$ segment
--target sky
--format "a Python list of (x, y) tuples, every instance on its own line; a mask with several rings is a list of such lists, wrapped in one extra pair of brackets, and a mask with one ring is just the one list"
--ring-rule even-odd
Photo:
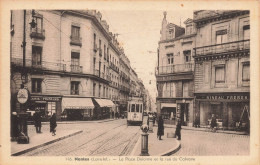
[[(123, 10), (118, 11), (114, 10), (99, 10), (102, 14), (102, 19), (106, 20), (109, 26), (111, 32), (119, 34), (117, 38), (119, 42), (124, 49), (125, 54), (129, 59), (132, 67), (137, 73), (139, 78), (141, 78), (146, 88), (149, 92), (153, 100), (155, 101), (157, 91), (156, 86), (155, 69), (157, 62), (157, 53), (158, 43), (160, 39), (160, 31), (163, 18), (163, 14), (164, 10)], [(185, 27), (183, 22), (187, 19), (193, 17), (193, 10), (186, 10), (178, 11), (174, 10), (168, 11), (166, 10), (167, 14), (166, 18), (168, 22), (180, 25), (181, 21), (181, 26)]]

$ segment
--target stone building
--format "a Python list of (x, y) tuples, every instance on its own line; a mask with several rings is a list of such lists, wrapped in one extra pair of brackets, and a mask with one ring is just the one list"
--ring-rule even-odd
[[(117, 109), (116, 104), (119, 99), (120, 75), (120, 61), (122, 52), (122, 48), (118, 45), (105, 20), (102, 20), (102, 14), (93, 10), (13, 10), (11, 13), (11, 41), (10, 45), (11, 67), (11, 111), (29, 110), (33, 114), (38, 108), (46, 120), (55, 112), (58, 119), (75, 120), (82, 120), (108, 118), (111, 112)], [(23, 87), (29, 91), (30, 95), (29, 101), (22, 108), (16, 98), (18, 90)], [(130, 62), (125, 64), (130, 68)]]
[(161, 114), (165, 119), (171, 119), (175, 121), (179, 117), (184, 125), (192, 126), (194, 119), (193, 107), (194, 107), (193, 95), (194, 73), (194, 67), (193, 52), (192, 50), (195, 44), (195, 40), (196, 30), (192, 19), (188, 19), (184, 22), (186, 26), (186, 29), (175, 24), (167, 22), (166, 17), (167, 13), (165, 11), (164, 16), (162, 23), (161, 33), (161, 37), (159, 42), (158, 53), (158, 65), (155, 70), (156, 76), (158, 95), (156, 99), (157, 107), (157, 113)]
[(232, 10), (226, 11), (213, 11), (202, 10), (194, 12), (194, 22), (197, 28), (196, 45), (194, 49), (195, 71), (195, 110), (199, 117), (201, 126), (210, 124), (212, 114), (215, 114), (219, 127), (226, 129), (233, 129), (238, 126), (240, 122), (243, 127), (248, 127), (249, 122), (250, 90), (250, 20), (249, 11)]

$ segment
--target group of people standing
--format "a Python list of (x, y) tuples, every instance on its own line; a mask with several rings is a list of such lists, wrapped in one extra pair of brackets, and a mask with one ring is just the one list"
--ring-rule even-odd
[[(164, 134), (164, 122), (162, 117), (160, 114), (158, 121), (158, 127), (157, 134), (157, 138), (159, 138), (159, 140), (162, 140), (161, 136), (165, 135)], [(179, 119), (178, 118), (177, 123), (175, 131), (175, 135), (177, 138), (177, 140), (181, 140), (181, 120)]]
[[(36, 133), (42, 133), (41, 131), (42, 123), (41, 125), (42, 119), (42, 115), (41, 117), (40, 111), (35, 111), (34, 116), (33, 114), (34, 124), (36, 129)], [(57, 125), (56, 120), (56, 115), (57, 114), (53, 113), (50, 119), (50, 131), (52, 134), (52, 136), (55, 136), (56, 134), (56, 129)]]

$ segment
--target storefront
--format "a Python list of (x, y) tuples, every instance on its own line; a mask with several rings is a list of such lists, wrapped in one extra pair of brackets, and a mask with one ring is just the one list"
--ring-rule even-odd
[(70, 120), (68, 121), (75, 120), (92, 120), (94, 115), (94, 105), (91, 99), (92, 98), (79, 98), (63, 97), (62, 100), (62, 120)]
[(115, 107), (115, 105), (111, 100), (105, 99), (101, 99), (96, 98), (92, 99), (95, 106), (94, 111), (94, 118), (97, 119), (103, 119), (110, 118), (112, 112)]
[(177, 112), (176, 107), (176, 103), (161, 103), (161, 114), (163, 117), (163, 119), (167, 119), (176, 120), (176, 116)]
[(236, 129), (239, 125), (242, 127), (248, 127), (250, 123), (250, 107), (249, 109), (250, 103), (250, 95), (247, 91), (247, 93), (209, 93), (211, 94), (204, 93), (196, 94), (196, 102), (195, 100), (196, 108), (196, 113), (198, 113), (200, 118), (200, 125), (203, 126), (207, 126), (210, 124), (211, 118), (213, 114), (216, 116), (217, 122), (218, 127), (221, 128), (231, 130)]
[(30, 121), (34, 120), (33, 119), (32, 117), (35, 112), (35, 110), (39, 110), (41, 115), (42, 115), (42, 121), (48, 121), (50, 117), (51, 117), (53, 113), (56, 113), (57, 120), (60, 120), (61, 116), (61, 97), (59, 96), (41, 95), (31, 95), (30, 104), (27, 111), (30, 113), (29, 120)]

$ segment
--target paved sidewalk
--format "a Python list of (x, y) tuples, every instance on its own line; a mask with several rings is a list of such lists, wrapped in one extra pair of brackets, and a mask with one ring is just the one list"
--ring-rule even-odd
[[(174, 131), (174, 130), (170, 128), (165, 128), (164, 130), (164, 134), (166, 135), (162, 136), (162, 139), (164, 140), (158, 140), (157, 137), (157, 127), (153, 127), (153, 133), (149, 133), (148, 140), (148, 151), (151, 157), (152, 156), (165, 156), (170, 155), (176, 152), (180, 149), (181, 146), (180, 141), (179, 141), (175, 138), (167, 138), (167, 133), (173, 133)], [(129, 155), (134, 156), (139, 156), (141, 152), (141, 135), (140, 133), (140, 137), (133, 150), (131, 154)]]
[[(182, 126), (182, 129), (197, 131), (203, 131), (208, 132), (212, 131), (210, 129), (206, 127), (202, 127), (198, 128), (186, 126)], [(244, 135), (248, 135), (246, 132), (242, 131), (237, 131), (221, 130), (217, 130), (216, 133), (222, 133), (231, 134)], [(176, 125), (166, 124), (164, 124), (165, 127), (168, 128), (166, 127), (170, 128), (174, 128), (175, 131)]]
[(54, 136), (53, 137), (49, 130), (49, 125), (43, 125), (42, 128), (42, 132), (44, 133), (37, 134), (33, 125), (28, 125), (28, 135), (30, 139), (30, 140), (29, 144), (19, 144), (16, 142), (11, 142), (11, 155), (13, 156), (17, 156), (33, 150), (40, 147), (47, 145), (66, 138), (73, 136), (77, 134), (82, 133), (82, 130), (67, 130), (57, 129), (56, 135)]

